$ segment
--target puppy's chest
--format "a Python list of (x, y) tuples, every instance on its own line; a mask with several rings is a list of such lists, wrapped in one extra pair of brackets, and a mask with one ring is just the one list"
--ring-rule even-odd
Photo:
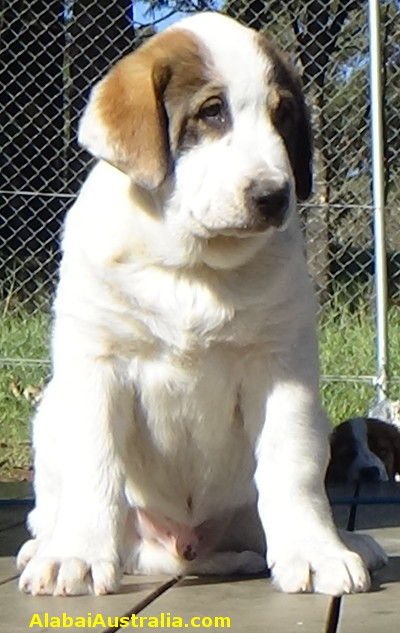
[[(167, 516), (174, 516), (166, 501), (172, 493), (182, 499), (192, 498), (195, 521), (201, 522), (203, 516), (215, 512), (215, 507), (233, 504), (226, 490), (233, 482), (242, 495), (248, 494), (242, 489), (251, 476), (253, 466), (248, 435), (256, 435), (263, 412), (264, 381), (260, 377), (261, 354), (259, 313), (248, 299), (207, 280), (184, 277), (173, 279), (166, 275), (158, 277), (151, 287), (134, 283), (134, 292), (125, 294), (120, 304), (125, 310), (115, 314), (130, 346), (123, 346), (123, 335), (119, 340), (128, 368), (128, 382), (135, 392), (131, 444), (141, 447), (140, 455), (128, 465), (129, 480), (141, 483), (132, 494), (137, 504), (145, 506), (154, 502), (159, 490), (163, 491), (164, 511)], [(242, 399), (249, 380), (252, 385), (252, 398)], [(146, 464), (152, 463), (152, 480), (148, 481)], [(180, 520), (186, 517), (185, 510), (181, 509)], [(258, 390), (253, 386), (256, 381), (261, 381)]]
[(206, 276), (184, 275), (175, 276), (163, 271), (154, 272), (150, 275), (132, 274), (126, 275), (108, 287), (113, 310), (110, 314), (110, 327), (115, 329), (116, 338), (120, 337), (125, 347), (127, 339), (136, 347), (143, 342), (143, 348), (149, 351), (151, 346), (157, 355), (174, 352), (176, 359), (180, 357), (185, 363), (189, 355), (199, 352), (215, 344), (231, 344), (235, 347), (257, 343), (266, 331), (265, 325), (268, 315), (260, 300), (260, 296), (246, 288), (236, 288), (232, 281), (222, 283)]

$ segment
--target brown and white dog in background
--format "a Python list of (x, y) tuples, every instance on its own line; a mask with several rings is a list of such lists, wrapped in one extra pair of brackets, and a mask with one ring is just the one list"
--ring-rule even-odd
[(331, 458), (327, 473), (327, 479), (328, 483), (339, 482), (371, 482), (395, 480), (400, 475), (400, 430), (394, 425), (375, 418), (355, 418), (346, 421), (337, 426), (331, 436)]

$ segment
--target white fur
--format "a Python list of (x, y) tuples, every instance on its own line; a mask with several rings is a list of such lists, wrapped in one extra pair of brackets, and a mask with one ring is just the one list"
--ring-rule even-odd
[[(259, 513), (268, 544), (268, 560), (276, 585), (286, 591), (313, 591), (336, 594), (368, 589), (369, 575), (360, 557), (346, 549), (334, 528), (322, 482), (328, 455), (328, 426), (319, 401), (314, 297), (305, 264), (301, 236), (294, 210), (294, 178), (284, 144), (266, 113), (268, 61), (254, 44), (254, 33), (220, 16), (205, 14), (182, 23), (206, 44), (220, 77), (226, 85), (234, 126), (223, 138), (204, 141), (177, 159), (174, 176), (152, 193), (137, 187), (126, 175), (103, 161), (95, 166), (67, 218), (63, 242), (64, 254), (56, 300), (53, 339), (53, 375), (34, 422), (36, 507), (28, 520), (35, 540), (27, 543), (20, 552), (21, 588), (34, 594), (106, 593), (117, 589), (121, 565), (132, 572), (256, 572), (264, 566), (262, 537), (257, 516), (245, 510), (256, 502), (254, 474), (259, 496)], [(254, 233), (248, 230), (249, 213), (242, 193), (248, 182), (265, 176), (279, 185), (288, 180), (293, 194), (284, 227)], [(224, 535), (216, 549), (189, 564), (166, 544), (169, 534), (158, 536), (132, 518), (128, 507), (139, 507), (190, 531), (209, 524), (211, 533)], [(385, 558), (379, 549), (371, 564), (378, 566)], [(232, 49), (241, 55), (232, 61)], [(85, 126), (91, 124), (88, 109)]]

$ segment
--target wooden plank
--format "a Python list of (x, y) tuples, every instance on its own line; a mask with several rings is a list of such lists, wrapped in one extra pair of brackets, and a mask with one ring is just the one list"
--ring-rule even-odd
[[(171, 631), (169, 624), (173, 617), (182, 619), (182, 628), (196, 629), (204, 618), (202, 626), (196, 630), (221, 631), (221, 623), (214, 618), (229, 618), (229, 630), (232, 633), (265, 633), (265, 631), (279, 631), (279, 633), (290, 633), (305, 631), (309, 633), (322, 633), (330, 600), (327, 596), (309, 595), (285, 595), (275, 590), (268, 579), (264, 578), (223, 581), (217, 578), (189, 578), (180, 582), (142, 611), (140, 615), (146, 618), (158, 618), (158, 631)], [(195, 626), (191, 626), (191, 618), (201, 618), (196, 620)], [(228, 623), (225, 619), (225, 629)]]
[[(94, 633), (100, 633), (116, 623), (116, 618), (120, 618), (133, 610), (147, 598), (151, 600), (154, 592), (168, 581), (168, 577), (124, 576), (123, 584), (118, 594), (99, 597), (94, 596), (62, 597), (51, 597), (43, 596), (33, 597), (19, 592), (16, 585), (16, 580), (0, 585), (0, 600), (1, 606), (0, 633), (25, 633), (29, 630), (41, 632), (70, 631), (90, 631)], [(76, 618), (83, 618), (87, 626), (82, 625), (83, 621)], [(57, 626), (58, 622), (62, 625)]]

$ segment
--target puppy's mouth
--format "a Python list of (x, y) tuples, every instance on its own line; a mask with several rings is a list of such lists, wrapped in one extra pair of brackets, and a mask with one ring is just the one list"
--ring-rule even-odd
[(275, 217), (273, 218), (264, 217), (258, 214), (249, 214), (249, 219), (240, 223), (233, 223), (229, 225), (214, 227), (207, 226), (201, 223), (192, 215), (192, 225), (193, 233), (198, 237), (208, 240), (212, 240), (219, 237), (230, 238), (238, 238), (243, 240), (259, 236), (265, 233), (269, 233), (273, 231), (283, 231), (287, 227), (291, 213), (288, 211), (279, 218)]
[(195, 234), (206, 239), (211, 239), (219, 236), (239, 238), (244, 239), (274, 230), (283, 231), (287, 226), (292, 213), (293, 206), (293, 198), (289, 181), (280, 186), (256, 182), (246, 187), (243, 192), (241, 201), (221, 209), (215, 214), (205, 214), (201, 217), (194, 212), (191, 213), (192, 225)]

